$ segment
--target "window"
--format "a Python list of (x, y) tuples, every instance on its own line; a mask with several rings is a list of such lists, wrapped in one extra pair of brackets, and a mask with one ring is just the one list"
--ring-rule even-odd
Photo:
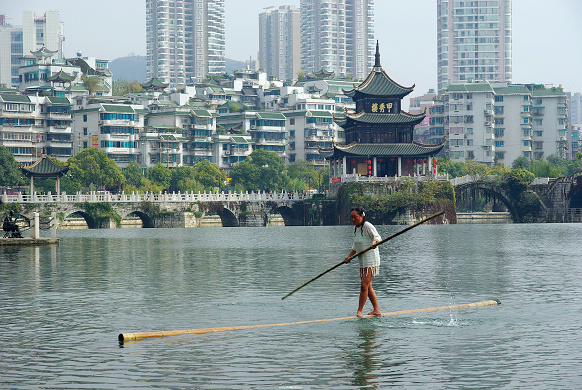
[(83, 135), (88, 135), (88, 128), (83, 128)]
[(87, 114), (84, 114), (83, 117), (83, 122), (87, 122)]
[(467, 146), (472, 146), (473, 144), (473, 139), (467, 139)]
[(503, 96), (495, 96), (495, 97), (494, 101), (497, 102), (503, 102)]
[(291, 118), (290, 121), (290, 125), (295, 125), (295, 118)]
[(504, 141), (495, 141), (495, 147), (504, 147)]

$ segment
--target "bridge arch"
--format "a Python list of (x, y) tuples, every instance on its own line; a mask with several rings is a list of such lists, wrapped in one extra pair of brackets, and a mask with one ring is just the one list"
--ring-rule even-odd
[(138, 210), (134, 210), (134, 211), (127, 213), (124, 214), (126, 215), (122, 215), (122, 219), (124, 219), (131, 215), (134, 215), (140, 218), (142, 222), (142, 227), (145, 228), (154, 228), (155, 226), (150, 216), (142, 211)]
[(283, 219), (285, 226), (299, 226), (303, 225), (303, 221), (298, 218), (294, 210), (290, 207), (286, 205), (282, 205), (273, 209), (273, 213), (279, 213)]
[(222, 225), (224, 227), (237, 227), (239, 226), (239, 222), (237, 217), (232, 211), (227, 208), (224, 207), (218, 210), (217, 211), (217, 212), (221, 219)]
[(492, 196), (496, 199), (502, 202), (510, 213), (511, 216), (514, 223), (519, 223), (520, 221), (519, 215), (517, 211), (511, 201), (506, 197), (504, 193), (496, 189), (495, 186), (486, 183), (480, 182), (474, 182), (466, 184), (455, 186), (455, 193), (457, 202), (461, 199), (466, 200), (470, 193), (474, 193), (476, 191), (481, 191), (484, 193)]
[(65, 219), (70, 217), (72, 215), (77, 215), (82, 217), (85, 221), (87, 225), (88, 229), (97, 229), (101, 227), (93, 217), (92, 217), (86, 212), (82, 209), (78, 209), (74, 210), (68, 210), (68, 211), (64, 216)]

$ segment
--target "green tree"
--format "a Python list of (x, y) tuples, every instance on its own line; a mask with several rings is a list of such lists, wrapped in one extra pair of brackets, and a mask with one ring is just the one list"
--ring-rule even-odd
[(118, 186), (122, 186), (126, 180), (120, 169), (113, 160), (108, 157), (106, 153), (95, 148), (87, 148), (78, 154), (68, 159), (69, 165), (69, 175), (75, 184), (84, 187), (95, 187), (107, 186), (111, 187)]
[(137, 162), (133, 161), (127, 167), (123, 172), (126, 179), (126, 184), (133, 186), (137, 188), (141, 187), (144, 177), (142, 169)]
[(232, 184), (238, 192), (242, 192), (241, 190), (255, 191), (261, 189), (259, 181), (260, 172), (259, 167), (252, 163), (248, 158), (243, 161), (239, 163), (234, 167), (230, 173), (230, 177), (232, 180)]
[(504, 175), (503, 180), (503, 185), (508, 192), (509, 196), (513, 202), (518, 202), (521, 197), (521, 194), (526, 191), (529, 185), (535, 177), (533, 173), (521, 168), (517, 168), (509, 171)]
[(94, 77), (82, 76), (81, 78), (85, 86), (89, 91), (91, 95), (95, 94), (98, 88), (100, 80), (96, 77)]
[(204, 191), (204, 186), (196, 180), (196, 169), (193, 167), (186, 166), (183, 166), (172, 169), (171, 172), (170, 191), (181, 192), (195, 192), (195, 193)]
[(162, 190), (168, 190), (170, 185), (171, 179), (171, 174), (170, 170), (161, 163), (157, 163), (156, 165), (148, 170), (148, 177), (155, 185), (159, 186)]
[(196, 173), (194, 178), (207, 189), (212, 189), (216, 187), (220, 189), (224, 188), (227, 175), (226, 173), (220, 170), (217, 164), (211, 163), (205, 159), (198, 162), (195, 166)]
[(136, 93), (143, 92), (143, 88), (140, 83), (136, 80), (130, 81), (119, 80), (113, 82), (112, 91), (113, 95), (118, 96), (122, 96), (131, 93)]
[(12, 153), (4, 146), (0, 146), (0, 186), (15, 186), (19, 184), (22, 176), (18, 164), (15, 159)]

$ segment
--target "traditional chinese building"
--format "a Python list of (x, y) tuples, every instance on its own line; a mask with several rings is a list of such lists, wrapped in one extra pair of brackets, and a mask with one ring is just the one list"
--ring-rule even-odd
[(425, 118), (425, 114), (414, 115), (401, 110), (401, 100), (412, 91), (414, 87), (403, 87), (392, 80), (383, 70), (380, 63), (379, 46), (377, 42), (374, 68), (365, 80), (359, 85), (344, 93), (353, 99), (356, 106), (355, 113), (346, 113), (345, 117), (334, 121), (345, 130), (346, 145), (334, 144), (331, 150), (320, 151), (330, 163), (330, 182), (337, 183), (352, 181), (359, 176), (390, 178), (405, 176), (420, 176), (430, 174), (434, 157), (444, 146), (444, 141), (437, 145), (427, 145), (413, 141), (413, 128)]

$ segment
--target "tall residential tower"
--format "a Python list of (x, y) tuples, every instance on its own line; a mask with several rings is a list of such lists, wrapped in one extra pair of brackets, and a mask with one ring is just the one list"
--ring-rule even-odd
[(336, 76), (343, 77), (350, 75), (358, 79), (363, 79), (368, 75), (374, 64), (374, 0), (301, 0), (300, 4), (301, 12), (301, 43), (302, 49), (301, 68), (309, 72), (315, 72), (322, 69), (335, 72)]
[(171, 86), (182, 86), (194, 80), (202, 81), (207, 75), (218, 74), (224, 72), (225, 60), (224, 56), (225, 50), (224, 0), (146, 0), (147, 71), (147, 78), (156, 77)]
[(22, 16), (22, 26), (13, 26), (5, 15), (0, 15), (0, 54), (0, 83), (10, 87), (18, 88), (19, 83), (18, 70), (22, 63), (22, 57), (27, 55), (30, 56), (32, 51), (36, 51), (44, 47), (49, 50), (56, 52), (57, 58), (64, 59), (63, 48), (64, 37), (63, 34), (63, 26), (57, 11), (48, 11), (41, 16), (36, 15), (30, 11), (23, 11)]
[(512, 82), (512, 57), (511, 0), (466, 1), (450, 0), (437, 0), (437, 55), (438, 93), (442, 95), (448, 84), (467, 83), (477, 81)]
[(267, 72), (268, 76), (272, 76), (280, 80), (291, 80), (295, 79), (300, 68), (300, 10), (291, 5), (284, 5), (277, 8), (271, 7), (267, 9), (259, 15), (259, 64)]

